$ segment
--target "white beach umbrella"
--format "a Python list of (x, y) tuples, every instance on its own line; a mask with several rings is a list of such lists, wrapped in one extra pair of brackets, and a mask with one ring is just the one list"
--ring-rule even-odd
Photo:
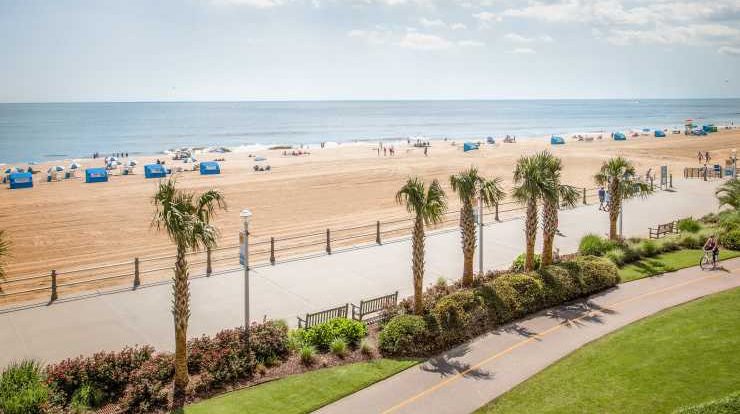
[(132, 167), (136, 166), (139, 163), (135, 160), (130, 160), (129, 162), (128, 160), (127, 166)]
[(62, 166), (57, 165), (52, 167), (51, 167), (46, 171), (49, 172), (60, 172), (65, 171), (65, 168)]
[(73, 170), (81, 168), (81, 165), (79, 163), (75, 162), (74, 162), (69, 166), (70, 170)]

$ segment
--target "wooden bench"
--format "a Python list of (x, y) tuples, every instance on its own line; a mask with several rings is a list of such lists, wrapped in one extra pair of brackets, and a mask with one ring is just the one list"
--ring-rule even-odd
[(347, 318), (348, 312), (348, 304), (346, 304), (341, 306), (313, 313), (307, 313), (304, 318), (298, 317), (298, 328), (309, 328), (315, 325), (323, 323), (336, 318)]
[[(352, 303), (352, 318), (359, 321), (363, 321), (369, 324), (377, 323), (383, 319), (382, 311), (390, 306), (394, 306), (397, 304), (398, 296), (398, 290), (395, 293), (366, 300), (361, 300), (359, 306)], [(365, 317), (370, 315), (366, 320)]]
[(672, 222), (658, 225), (657, 228), (649, 228), (649, 238), (653, 239), (658, 239), (668, 234), (673, 234), (678, 233), (678, 229), (677, 220)]

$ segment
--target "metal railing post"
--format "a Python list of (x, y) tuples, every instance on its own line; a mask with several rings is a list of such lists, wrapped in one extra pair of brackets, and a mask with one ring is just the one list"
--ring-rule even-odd
[(584, 187), (582, 192), (583, 196), (583, 204), (586, 205), (587, 203), (586, 188)]
[(327, 254), (331, 254), (331, 248), (330, 233), (330, 229), (327, 228), (326, 231), (326, 250)]
[(211, 261), (212, 252), (210, 248), (206, 248), (206, 276), (209, 277), (212, 273), (212, 259)]
[(58, 296), (57, 291), (57, 277), (56, 270), (52, 270), (51, 273), (51, 292), (50, 301), (52, 302), (56, 300), (57, 300)]
[(495, 206), (495, 221), (500, 221), (499, 216), (499, 203), (496, 203)]
[(376, 242), (379, 246), (381, 243), (381, 238), (380, 225), (381, 227), (380, 221), (377, 221), (376, 224)]
[(669, 174), (669, 182), (670, 188), (673, 188), (672, 179), (672, 174)]
[(654, 191), (654, 180), (651, 176), (650, 178), (650, 181), (651, 191)]
[(140, 286), (141, 282), (140, 281), (140, 270), (139, 259), (137, 256), (134, 260), (134, 278), (133, 285), (134, 289)]
[(271, 237), (270, 240), (270, 261), (271, 265), (274, 265), (275, 263), (275, 241), (274, 237)]

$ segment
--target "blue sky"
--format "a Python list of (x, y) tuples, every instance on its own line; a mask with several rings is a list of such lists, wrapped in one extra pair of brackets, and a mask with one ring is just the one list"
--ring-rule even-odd
[(0, 102), (195, 100), (398, 99), (638, 98), (740, 97), (740, 0), (592, 0), (511, 1), (499, 0), (97, 0), (0, 0)]

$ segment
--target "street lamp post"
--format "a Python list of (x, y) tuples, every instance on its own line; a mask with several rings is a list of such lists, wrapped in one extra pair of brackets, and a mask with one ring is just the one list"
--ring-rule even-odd
[(241, 211), (240, 216), (243, 222), (243, 241), (241, 247), (241, 252), (242, 264), (244, 267), (244, 316), (245, 340), (248, 348), (249, 344), (250, 317), (249, 294), (249, 266), (248, 243), (249, 230), (248, 228), (250, 219), (252, 215), (251, 210), (245, 209)]
[(478, 201), (478, 207), (479, 237), (479, 270), (480, 274), (484, 274), (483, 261), (483, 226), (484, 228), (483, 219), (483, 203), (482, 196), (479, 196)]
[(736, 149), (732, 149), (732, 152), (731, 159), (733, 163), (732, 176), (733, 180), (737, 178), (737, 151)]

